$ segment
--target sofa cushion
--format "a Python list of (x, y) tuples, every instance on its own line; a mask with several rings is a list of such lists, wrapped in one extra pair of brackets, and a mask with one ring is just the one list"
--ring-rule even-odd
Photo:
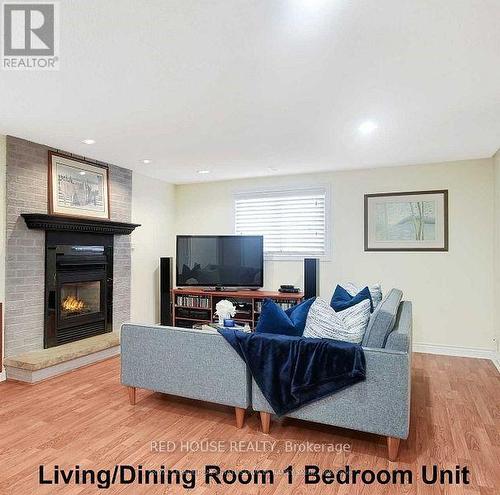
[(293, 336), (301, 336), (304, 330), (309, 309), (314, 301), (313, 297), (292, 308), (287, 309), (288, 314), (277, 304), (271, 299), (265, 299), (263, 302), (261, 312), (255, 331), (258, 333), (264, 333), (279, 334)]
[(380, 348), (384, 347), (388, 336), (394, 327), (398, 310), (403, 294), (401, 290), (393, 288), (375, 310), (372, 314), (366, 331), (363, 340), (362, 345), (367, 347)]
[(303, 336), (311, 338), (326, 338), (339, 340), (354, 343), (361, 343), (365, 332), (370, 315), (370, 301), (365, 299), (353, 306), (337, 313), (326, 301), (318, 297), (310, 308)]
[(337, 285), (331, 300), (330, 305), (336, 312), (342, 311), (348, 308), (357, 304), (363, 300), (367, 298), (370, 302), (371, 311), (373, 311), (373, 304), (370, 292), (367, 286), (355, 295), (352, 295), (340, 285)]

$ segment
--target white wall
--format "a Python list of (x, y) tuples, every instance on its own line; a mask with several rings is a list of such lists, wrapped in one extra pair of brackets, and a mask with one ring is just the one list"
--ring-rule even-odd
[[(494, 279), (493, 272), (494, 232), (494, 182), (493, 163), (491, 159), (483, 159), (448, 163), (266, 178), (176, 186), (176, 232), (180, 234), (233, 234), (233, 192), (262, 187), (278, 187), (329, 184), (332, 190), (332, 216), (333, 250), (331, 262), (321, 262), (320, 273), (321, 296), (329, 299), (336, 284), (349, 279), (359, 283), (381, 282), (385, 291), (395, 286), (403, 289), (405, 298), (414, 301), (414, 340), (418, 343), (474, 348), (490, 350), (494, 349)], [(363, 194), (369, 193), (421, 190), (449, 189), (449, 253), (396, 253), (363, 252)], [(265, 264), (265, 288), (276, 290), (280, 284), (289, 283), (302, 286), (302, 263), (293, 261), (270, 261)]]
[[(5, 248), (6, 220), (6, 136), (0, 135), (0, 302), (5, 303), (5, 257), (6, 259)], [(2, 371), (0, 368), (0, 380), (4, 379)], [(2, 336), (2, 342), (4, 342), (3, 334)], [(0, 348), (0, 352), (4, 352)]]
[(159, 257), (164, 256), (172, 256), (174, 252), (175, 233), (174, 228), (175, 186), (162, 181), (134, 173), (132, 191), (132, 222), (141, 224), (132, 235), (132, 263), (131, 286), (131, 320), (135, 322), (154, 323), (159, 323), (159, 300), (158, 295), (159, 273)]

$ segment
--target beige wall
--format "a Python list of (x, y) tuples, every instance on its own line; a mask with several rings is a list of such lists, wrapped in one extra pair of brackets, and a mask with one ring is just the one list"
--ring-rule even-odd
[[(333, 247), (331, 261), (321, 263), (320, 274), (321, 295), (329, 299), (337, 282), (351, 280), (361, 283), (381, 282), (385, 290), (395, 286), (403, 289), (406, 299), (412, 300), (414, 305), (414, 340), (419, 343), (491, 350), (495, 348), (494, 340), (494, 281), (493, 270), (494, 232), (494, 176), (492, 159), (485, 159), (436, 164), (255, 179), (176, 186), (176, 234), (195, 234), (207, 233), (220, 234), (233, 233), (233, 192), (247, 189), (325, 184), (330, 185), (332, 193), (332, 225)], [(365, 253), (363, 249), (363, 195), (367, 193), (420, 190), (449, 189), (449, 209), (450, 249), (448, 253)], [(302, 263), (294, 261), (267, 261), (265, 265), (265, 287), (276, 290), (283, 282), (302, 286)]]
[[(0, 302), (5, 303), (5, 261), (6, 257), (5, 252), (6, 214), (6, 155), (6, 136), (0, 135)], [(2, 377), (2, 369), (0, 369), (0, 380)], [(2, 343), (4, 340), (2, 337)]]
[(138, 174), (134, 172), (132, 191), (132, 222), (142, 224), (132, 235), (131, 319), (136, 322), (153, 323), (159, 323), (159, 309), (158, 290), (159, 276), (158, 269), (160, 256), (172, 256), (174, 252), (174, 201), (175, 197), (173, 185)]
[[(496, 301), (500, 295), (500, 150), (494, 155), (493, 160), (495, 183), (495, 196), (494, 200), (495, 214), (495, 238), (494, 261), (495, 289)], [(500, 363), (500, 304), (497, 303), (495, 307), (495, 327), (496, 343), (497, 359)]]

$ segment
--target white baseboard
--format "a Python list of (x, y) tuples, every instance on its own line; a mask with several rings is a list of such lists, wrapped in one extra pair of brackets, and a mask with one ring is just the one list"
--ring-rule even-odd
[(498, 352), (497, 351), (496, 356), (493, 360), (493, 362), (495, 365), (498, 371), (500, 372), (500, 352)]
[(457, 346), (448, 346), (431, 344), (415, 343), (413, 345), (413, 351), (417, 352), (444, 355), (465, 357), (491, 359), (498, 368), (499, 356), (495, 350), (476, 348), (469, 348)]

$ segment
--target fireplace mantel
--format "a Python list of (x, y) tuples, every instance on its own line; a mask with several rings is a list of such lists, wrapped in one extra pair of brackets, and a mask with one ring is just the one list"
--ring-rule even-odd
[(24, 219), (29, 229), (34, 229), (61, 232), (73, 232), (115, 235), (130, 235), (140, 224), (127, 223), (107, 220), (92, 219), (54, 215), (33, 213), (31, 214), (21, 214)]

